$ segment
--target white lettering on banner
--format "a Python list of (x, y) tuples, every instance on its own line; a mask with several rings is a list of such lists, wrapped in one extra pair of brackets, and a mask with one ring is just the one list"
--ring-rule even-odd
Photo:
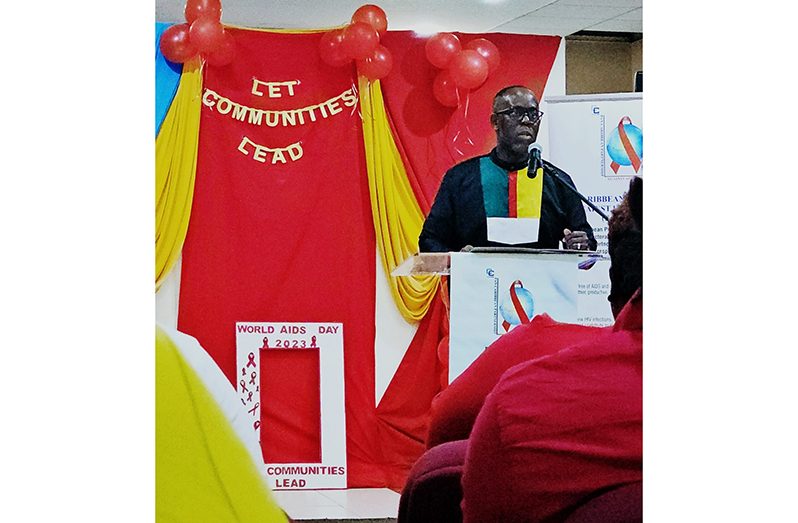
[[(220, 115), (227, 116), (236, 121), (255, 126), (265, 126), (270, 128), (303, 126), (308, 122), (313, 123), (320, 119), (317, 114), (325, 119), (343, 112), (342, 104), (346, 107), (354, 107), (358, 101), (356, 90), (354, 86), (336, 96), (320, 103), (296, 109), (280, 110), (267, 110), (246, 106), (223, 96), (211, 89), (205, 87), (202, 98), (203, 105)], [(273, 147), (257, 144), (244, 135), (238, 147), (238, 151), (258, 162), (272, 165), (298, 161), (303, 157), (304, 152), (300, 141), (285, 147)], [(301, 85), (299, 80), (279, 82), (266, 82), (253, 78), (251, 93), (257, 96), (266, 95), (270, 98), (281, 98), (284, 94), (295, 96), (294, 86)], [(263, 91), (259, 87), (263, 87), (267, 90)]]
[[(223, 115), (228, 115), (235, 120), (258, 126), (265, 124), (269, 127), (292, 127), (298, 125), (304, 125), (309, 122), (313, 123), (321, 119), (325, 119), (343, 112), (341, 105), (350, 108), (355, 106), (358, 102), (357, 93), (353, 86), (340, 94), (320, 103), (300, 108), (280, 110), (267, 110), (247, 106), (225, 97), (209, 88), (205, 88), (202, 99), (203, 105)], [(305, 115), (309, 116), (309, 120), (305, 120)], [(262, 119), (265, 114), (266, 120)], [(248, 114), (248, 119), (244, 116)]]
[(300, 84), (299, 80), (280, 82), (264, 82), (253, 78), (253, 83), (251, 93), (257, 96), (263, 96), (264, 92), (259, 90), (258, 86), (266, 86), (269, 98), (279, 98), (283, 96), (283, 88), (287, 89), (289, 96), (294, 96), (294, 91), (293, 87)]
[(287, 152), (292, 162), (301, 158), (304, 153), (301, 142), (297, 142), (286, 147), (274, 149), (256, 143), (244, 136), (238, 147), (238, 151), (248, 157), (252, 151), (252, 159), (261, 163), (265, 163), (269, 158), (269, 154), (271, 154), (271, 164), (280, 163), (286, 163), (285, 153)]

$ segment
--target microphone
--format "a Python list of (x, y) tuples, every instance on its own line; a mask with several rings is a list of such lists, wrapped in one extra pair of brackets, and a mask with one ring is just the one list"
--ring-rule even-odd
[(529, 161), (527, 174), (530, 179), (534, 179), (538, 175), (538, 170), (542, 170), (543, 164), (541, 158), (543, 147), (537, 143), (533, 143), (528, 147)]

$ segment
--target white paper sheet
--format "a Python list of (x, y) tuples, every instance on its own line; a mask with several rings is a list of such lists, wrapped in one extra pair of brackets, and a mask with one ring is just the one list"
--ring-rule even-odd
[(513, 245), (524, 243), (532, 243), (538, 241), (539, 229), (539, 218), (517, 218), (495, 217), (487, 217), (487, 235), (489, 241)]

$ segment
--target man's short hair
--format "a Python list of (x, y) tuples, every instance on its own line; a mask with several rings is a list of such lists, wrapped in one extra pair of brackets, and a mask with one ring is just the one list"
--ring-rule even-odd
[(529, 87), (522, 85), (511, 85), (501, 89), (494, 95), (492, 108), (495, 110), (497, 101), (507, 94), (510, 90), (515, 89), (523, 89), (528, 90), (533, 93), (533, 95), (537, 101), (537, 97), (534, 93)]

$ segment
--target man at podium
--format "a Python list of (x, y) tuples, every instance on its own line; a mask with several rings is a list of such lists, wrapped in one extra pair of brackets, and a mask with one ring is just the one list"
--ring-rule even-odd
[[(543, 113), (538, 110), (539, 103), (532, 91), (524, 86), (509, 86), (499, 91), (494, 98), (490, 120), (497, 137), (497, 145), (489, 154), (469, 159), (451, 168), (444, 176), (434, 203), (424, 224), (419, 239), (419, 251), (424, 252), (460, 251), (465, 247), (508, 246), (549, 249), (557, 249), (560, 241), (567, 250), (595, 250), (597, 245), (580, 199), (549, 174), (551, 168), (541, 161), (540, 170), (530, 166), (530, 149), (536, 140)], [(563, 173), (559, 174), (574, 186), (573, 181)]]

